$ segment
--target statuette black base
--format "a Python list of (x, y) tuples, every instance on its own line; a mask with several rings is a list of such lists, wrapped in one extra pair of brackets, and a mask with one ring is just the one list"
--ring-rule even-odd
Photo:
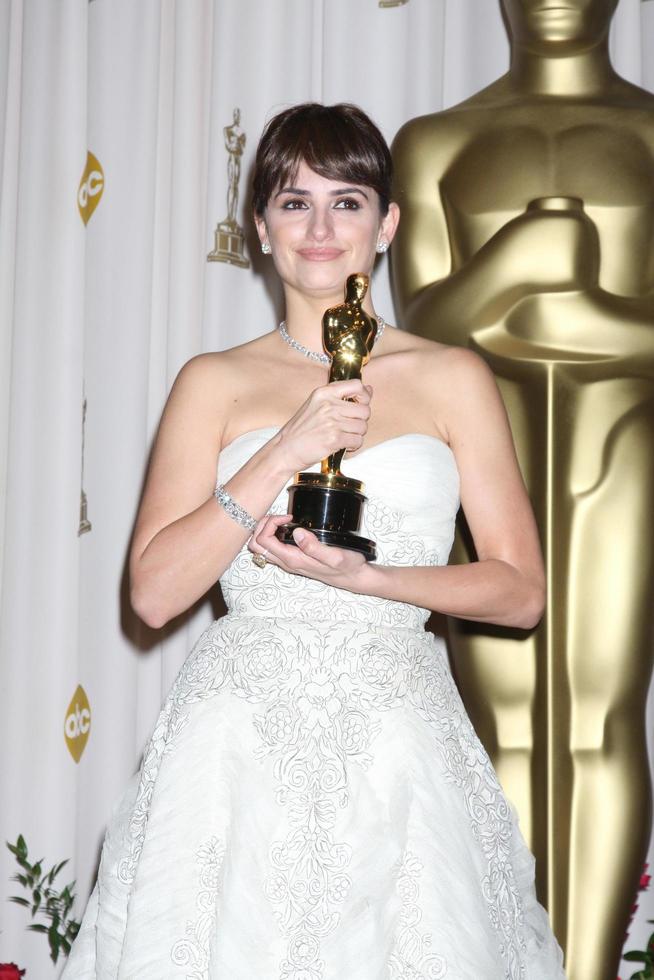
[(293, 516), (293, 521), (278, 528), (275, 536), (284, 543), (294, 545), (293, 531), (297, 526), (311, 530), (322, 543), (359, 552), (369, 561), (376, 560), (376, 547), (374, 542), (357, 534), (360, 525), (363, 508), (366, 498), (362, 492), (363, 486), (359, 481), (340, 476), (332, 479), (321, 474), (301, 473), (296, 476), (296, 482), (289, 487), (289, 510)]

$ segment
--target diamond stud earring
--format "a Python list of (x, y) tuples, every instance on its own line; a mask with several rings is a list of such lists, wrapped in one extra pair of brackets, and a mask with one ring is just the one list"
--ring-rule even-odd
[(271, 247), (269, 243), (267, 242), (261, 242), (261, 250), (264, 255), (270, 255), (271, 253)]
[(376, 249), (377, 253), (381, 254), (386, 253), (389, 247), (389, 243), (385, 240), (380, 240), (377, 244)]

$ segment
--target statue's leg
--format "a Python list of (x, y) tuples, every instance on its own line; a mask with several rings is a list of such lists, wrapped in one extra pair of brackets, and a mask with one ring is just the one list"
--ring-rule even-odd
[[(626, 411), (605, 436), (592, 474), (593, 430), (584, 438), (584, 424), (599, 423), (592, 404), (577, 413), (576, 452), (580, 467), (571, 466), (572, 499), (566, 575), (561, 576), (550, 599), (565, 645), (558, 660), (569, 692), (569, 731), (557, 731), (554, 779), (557, 783), (557, 764), (563, 764), (563, 785), (569, 767), (564, 754), (570, 752), (570, 787), (559, 797), (553, 816), (552, 848), (559, 842), (570, 863), (553, 861), (551, 874), (554, 919), (566, 939), (569, 980), (615, 980), (627, 922), (649, 840), (651, 804), (645, 726), (646, 698), (651, 674), (654, 630), (653, 594), (654, 560), (652, 505), (654, 498), (654, 403), (633, 404), (641, 382), (605, 381), (597, 396), (616, 406), (623, 402)], [(584, 447), (591, 452), (582, 474)]]

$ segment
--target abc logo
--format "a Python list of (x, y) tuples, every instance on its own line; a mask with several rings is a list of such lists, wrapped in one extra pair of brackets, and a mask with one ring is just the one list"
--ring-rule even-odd
[(64, 726), (64, 735), (67, 746), (75, 762), (79, 762), (89, 737), (91, 725), (91, 710), (87, 696), (82, 686), (79, 684), (66, 711)]
[(84, 172), (81, 179), (78, 191), (78, 208), (83, 221), (86, 226), (98, 204), (104, 190), (104, 174), (101, 165), (95, 156), (89, 151)]
[(86, 180), (80, 186), (78, 194), (78, 203), (81, 210), (87, 209), (89, 197), (93, 197), (101, 193), (104, 183), (102, 174), (96, 170), (92, 170)]
[(65, 722), (65, 734), (70, 739), (74, 739), (83, 734), (87, 734), (90, 728), (90, 712), (86, 707), (80, 710), (79, 705), (76, 704), (74, 713), (68, 715)]

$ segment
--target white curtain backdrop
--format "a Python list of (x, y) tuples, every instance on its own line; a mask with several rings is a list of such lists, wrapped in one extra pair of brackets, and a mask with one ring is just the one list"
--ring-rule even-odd
[[(457, 103), (506, 70), (509, 52), (497, 0), (403, 0), (392, 6), (369, 0), (0, 0), (0, 686), (0, 962), (13, 960), (27, 969), (26, 980), (47, 980), (61, 971), (50, 963), (44, 938), (25, 932), (26, 911), (5, 901), (20, 889), (8, 880), (16, 867), (3, 842), (24, 833), (33, 858), (72, 859), (61, 879), (77, 878), (79, 916), (93, 881), (104, 825), (138, 759), (164, 696), (195, 638), (220, 604), (206, 602), (161, 632), (139, 625), (126, 603), (125, 560), (149, 450), (167, 391), (181, 365), (197, 352), (228, 347), (271, 329), (279, 313), (278, 296), (249, 224), (247, 190), (256, 141), (267, 119), (281, 107), (307, 99), (357, 102), (377, 120), (389, 141), (405, 119)], [(227, 217), (227, 156), (223, 131), (237, 106), (246, 138), (237, 218), (246, 231), (250, 269), (206, 260), (216, 224)], [(616, 68), (630, 79), (654, 90), (654, 2), (621, 0), (611, 38)], [(654, 910), (654, 897), (646, 896), (631, 932), (630, 945), (642, 943)], [(393, 313), (385, 262), (375, 284), (377, 308), (390, 319)], [(91, 528), (80, 527), (80, 495), (83, 483)]]

